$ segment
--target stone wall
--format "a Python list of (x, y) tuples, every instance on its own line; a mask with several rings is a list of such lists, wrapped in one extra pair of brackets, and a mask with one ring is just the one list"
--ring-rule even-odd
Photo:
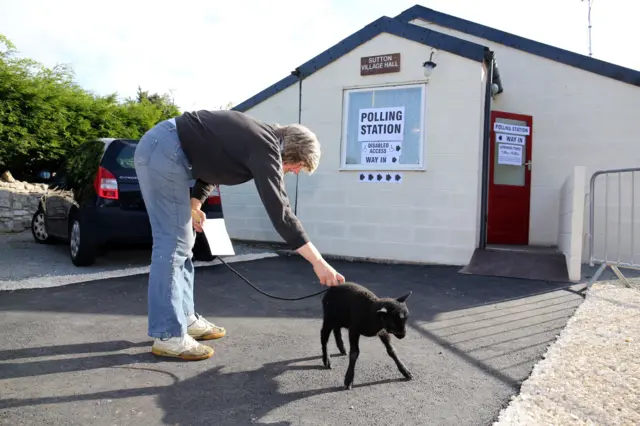
[(18, 181), (10, 183), (0, 181), (0, 233), (5, 232), (20, 232), (30, 228), (32, 217), (37, 208), (38, 202), (41, 196), (47, 188), (47, 184), (34, 184)]

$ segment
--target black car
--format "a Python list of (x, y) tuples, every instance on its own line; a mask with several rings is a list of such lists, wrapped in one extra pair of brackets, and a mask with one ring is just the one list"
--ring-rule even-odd
[[(75, 266), (90, 266), (108, 245), (149, 245), (153, 243), (150, 224), (134, 167), (134, 156), (137, 140), (110, 138), (103, 138), (82, 143), (64, 162), (49, 181), (48, 189), (42, 197), (32, 219), (31, 230), (36, 243), (47, 243), (64, 241), (69, 243), (71, 260)], [(208, 218), (223, 218), (221, 199), (218, 185), (201, 208)], [(204, 234), (195, 232), (196, 239), (193, 251), (195, 260), (212, 260)]]

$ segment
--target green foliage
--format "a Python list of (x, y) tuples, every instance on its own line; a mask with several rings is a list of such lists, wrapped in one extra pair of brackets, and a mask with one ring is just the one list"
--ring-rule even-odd
[(158, 122), (181, 113), (168, 95), (150, 94), (139, 87), (137, 97), (119, 102), (115, 93), (104, 96), (98, 96), (80, 87), (74, 80), (73, 70), (66, 66), (57, 66), (50, 69), (30, 59), (16, 57), (16, 47), (0, 33), (0, 164), (8, 168), (17, 179), (27, 179), (44, 169), (55, 170), (69, 151), (89, 140), (102, 137), (121, 137), (137, 139)]
[(86, 197), (86, 195), (91, 193), (93, 183), (103, 151), (104, 146), (102, 142), (92, 140), (84, 142), (78, 149), (81, 151), (81, 155), (72, 156), (65, 160), (66, 181), (67, 189), (72, 190), (75, 198), (78, 202)]

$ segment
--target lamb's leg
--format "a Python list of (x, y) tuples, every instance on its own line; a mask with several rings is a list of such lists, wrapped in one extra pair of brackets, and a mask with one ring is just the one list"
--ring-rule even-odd
[(359, 355), (359, 341), (360, 335), (357, 331), (349, 330), (349, 339), (350, 347), (349, 358), (349, 362), (347, 370), (344, 381), (345, 389), (349, 390), (352, 389), (352, 386), (354, 378), (354, 373), (355, 365)]
[(408, 370), (404, 364), (398, 359), (395, 349), (391, 343), (390, 335), (386, 333), (382, 333), (379, 337), (382, 342), (386, 348), (388, 355), (394, 360), (396, 364), (398, 369), (404, 377), (410, 380), (412, 379), (412, 374)]
[(341, 328), (337, 327), (333, 329), (333, 332), (337, 347), (341, 355), (346, 355), (346, 351), (344, 345), (341, 333)]
[(326, 321), (323, 324), (321, 331), (321, 338), (322, 356), (323, 364), (327, 369), (331, 369), (331, 363), (327, 351), (327, 345), (332, 329)]

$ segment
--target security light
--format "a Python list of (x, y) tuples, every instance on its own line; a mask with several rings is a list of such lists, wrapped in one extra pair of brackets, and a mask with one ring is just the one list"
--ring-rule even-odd
[(432, 50), (429, 60), (423, 63), (424, 73), (425, 77), (429, 78), (430, 77), (433, 70), (437, 65), (432, 59), (434, 54)]

